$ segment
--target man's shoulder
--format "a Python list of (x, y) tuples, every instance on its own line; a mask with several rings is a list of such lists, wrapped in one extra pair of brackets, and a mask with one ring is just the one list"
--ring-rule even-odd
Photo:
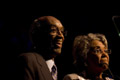
[(31, 56), (35, 54), (39, 54), (35, 52), (25, 52), (18, 55), (21, 56)]
[(24, 59), (31, 60), (38, 58), (41, 59), (39, 58), (43, 58), (41, 55), (35, 52), (28, 52), (26, 53), (22, 53), (18, 56), (18, 60), (20, 58)]
[(18, 57), (18, 61), (23, 61), (25, 63), (33, 64), (34, 62), (34, 64), (38, 63), (42, 65), (44, 62), (45, 64), (45, 59), (39, 54), (35, 52), (29, 52), (25, 53), (21, 53)]

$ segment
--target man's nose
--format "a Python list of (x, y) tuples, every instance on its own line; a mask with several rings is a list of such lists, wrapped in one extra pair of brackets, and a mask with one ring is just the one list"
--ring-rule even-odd
[(59, 30), (57, 34), (58, 36), (59, 37), (63, 39), (64, 41), (64, 36), (63, 32)]

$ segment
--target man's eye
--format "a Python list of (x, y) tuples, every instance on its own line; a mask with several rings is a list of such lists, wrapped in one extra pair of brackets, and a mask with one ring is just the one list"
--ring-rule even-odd
[(57, 30), (55, 29), (51, 29), (50, 32), (57, 32)]

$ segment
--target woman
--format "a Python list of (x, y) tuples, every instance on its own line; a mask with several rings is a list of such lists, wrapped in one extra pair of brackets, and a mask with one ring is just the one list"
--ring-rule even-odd
[(111, 78), (107, 75), (103, 74), (103, 72), (107, 70), (109, 65), (109, 55), (111, 52), (108, 48), (108, 46), (106, 38), (103, 34), (96, 34), (90, 33), (87, 35), (77, 36), (74, 41), (73, 48), (74, 63), (77, 69), (77, 72), (72, 74), (69, 74), (64, 77), (64, 80), (114, 80)]

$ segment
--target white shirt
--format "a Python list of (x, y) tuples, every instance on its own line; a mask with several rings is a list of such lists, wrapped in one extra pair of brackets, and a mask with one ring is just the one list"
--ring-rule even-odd
[(48, 67), (51, 73), (51, 69), (55, 63), (54, 60), (51, 59), (46, 61)]

